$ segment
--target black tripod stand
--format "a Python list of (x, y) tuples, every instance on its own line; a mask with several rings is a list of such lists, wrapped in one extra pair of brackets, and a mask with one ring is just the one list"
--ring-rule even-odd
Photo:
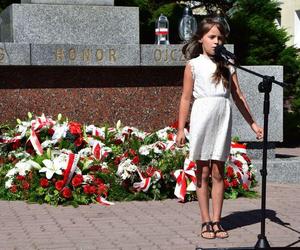
[(258, 236), (258, 240), (255, 245), (255, 249), (270, 248), (270, 246), (267, 240), (265, 233), (266, 206), (266, 187), (267, 165), (267, 159), (268, 137), (268, 124), (269, 120), (270, 100), (270, 93), (272, 89), (272, 83), (275, 83), (282, 87), (287, 86), (285, 83), (279, 82), (275, 80), (274, 76), (270, 76), (264, 75), (264, 76), (260, 74), (245, 68), (234, 64), (228, 61), (228, 63), (238, 68), (260, 77), (263, 79), (259, 84), (258, 87), (259, 92), (264, 93), (264, 104), (263, 108), (264, 120), (264, 128), (263, 147), (263, 151), (262, 168), (260, 171), (262, 178), (262, 186), (261, 193), (262, 191), (261, 206), (261, 232)]
[[(261, 231), (258, 236), (258, 240), (254, 247), (246, 248), (248, 247), (236, 248), (230, 248), (232, 249), (260, 249), (271, 248), (267, 240), (265, 233), (266, 206), (266, 185), (267, 167), (267, 163), (268, 129), (269, 114), (270, 106), (270, 93), (272, 89), (272, 83), (275, 83), (282, 87), (288, 86), (287, 84), (282, 82), (276, 81), (273, 76), (262, 75), (258, 73), (238, 65), (230, 61), (230, 57), (226, 58), (223, 58), (227, 63), (235, 67), (262, 78), (262, 82), (258, 86), (259, 92), (264, 93), (264, 105), (263, 109), (264, 119), (264, 128), (263, 147), (263, 151), (262, 168), (260, 171), (262, 178), (262, 187), (261, 191), (262, 195), (261, 202)], [(204, 248), (197, 248), (198, 250)], [(277, 248), (272, 248), (275, 249)]]

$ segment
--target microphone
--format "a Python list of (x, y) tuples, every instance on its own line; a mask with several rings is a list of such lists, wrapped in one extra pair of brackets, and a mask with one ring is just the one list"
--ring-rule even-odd
[(215, 48), (215, 57), (218, 59), (223, 59), (227, 61), (230, 59), (236, 60), (236, 56), (232, 53), (227, 50), (226, 49), (223, 45), (217, 45)]

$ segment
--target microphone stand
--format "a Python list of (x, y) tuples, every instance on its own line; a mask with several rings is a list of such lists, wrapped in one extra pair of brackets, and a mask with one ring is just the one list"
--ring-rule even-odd
[(221, 53), (221, 57), (216, 58), (220, 60), (225, 60), (226, 63), (235, 67), (262, 78), (262, 82), (259, 83), (258, 88), (259, 92), (264, 93), (264, 104), (263, 108), (264, 120), (264, 126), (263, 147), (263, 151), (262, 168), (260, 171), (262, 178), (262, 184), (261, 191), (262, 195), (261, 202), (261, 231), (258, 236), (258, 240), (254, 247), (248, 248), (230, 248), (233, 249), (261, 249), (270, 248), (270, 244), (269, 244), (265, 234), (266, 205), (266, 187), (267, 165), (267, 156), (268, 134), (269, 111), (270, 109), (270, 93), (272, 89), (272, 82), (282, 87), (289, 86), (285, 83), (281, 82), (275, 80), (274, 76), (263, 75), (243, 67), (238, 65), (229, 59), (233, 59), (228, 55)]
[(262, 168), (260, 171), (262, 178), (262, 184), (261, 191), (262, 195), (261, 202), (261, 232), (258, 236), (258, 240), (255, 245), (255, 249), (270, 248), (270, 246), (267, 240), (265, 233), (266, 206), (266, 187), (267, 165), (267, 156), (268, 134), (269, 111), (270, 109), (270, 93), (272, 89), (272, 82), (282, 87), (286, 87), (288, 84), (281, 82), (275, 80), (274, 76), (262, 75), (258, 73), (238, 65), (232, 62), (226, 56), (226, 62), (231, 65), (235, 67), (262, 78), (262, 82), (259, 83), (258, 88), (259, 92), (264, 94), (264, 104), (263, 108), (264, 120), (264, 126), (263, 147), (263, 151)]

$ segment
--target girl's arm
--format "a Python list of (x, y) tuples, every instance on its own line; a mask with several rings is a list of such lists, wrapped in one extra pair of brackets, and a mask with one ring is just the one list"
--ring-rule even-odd
[(184, 75), (183, 84), (183, 88), (179, 109), (178, 130), (176, 140), (176, 144), (179, 146), (183, 146), (185, 143), (185, 137), (184, 130), (189, 111), (191, 100), (193, 88), (193, 85), (194, 81), (192, 75), (192, 68), (190, 64), (187, 64), (185, 68)]
[(232, 97), (237, 107), (241, 113), (244, 118), (250, 126), (252, 130), (256, 133), (256, 138), (258, 139), (262, 139), (263, 137), (263, 129), (257, 125), (257, 124), (254, 120), (251, 114), (250, 109), (244, 96), (240, 88), (236, 72), (232, 76), (231, 91)]

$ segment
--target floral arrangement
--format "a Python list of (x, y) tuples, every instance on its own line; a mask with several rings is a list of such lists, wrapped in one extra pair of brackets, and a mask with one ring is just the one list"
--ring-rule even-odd
[[(1, 126), (0, 145), (0, 198), (11, 200), (18, 199), (41, 203), (72, 205), (86, 204), (97, 202), (104, 205), (112, 205), (113, 201), (163, 199), (176, 197), (183, 201), (194, 199), (196, 186), (195, 163), (187, 159), (189, 146), (188, 141), (183, 148), (178, 148), (175, 143), (176, 133), (176, 124), (151, 133), (141, 131), (133, 127), (124, 126), (119, 122), (113, 127), (106, 126), (84, 125), (64, 118), (59, 114), (56, 120), (44, 115), (33, 118), (32, 114), (28, 112), (28, 121), (17, 120), (17, 125), (13, 128), (6, 126)], [(255, 182), (253, 167), (242, 144), (242, 148), (235, 145), (233, 152), (227, 162), (225, 183), (226, 189), (226, 198), (235, 198), (239, 195), (248, 195), (252, 186)], [(189, 135), (188, 130), (184, 129), (188, 140)]]

